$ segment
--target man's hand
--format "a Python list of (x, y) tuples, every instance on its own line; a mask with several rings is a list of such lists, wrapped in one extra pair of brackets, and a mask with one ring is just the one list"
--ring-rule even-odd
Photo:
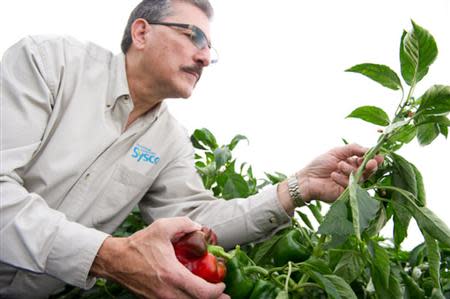
[(107, 238), (100, 249), (91, 269), (91, 274), (95, 276), (110, 279), (119, 283), (128, 288), (136, 294), (144, 298), (230, 298), (223, 293), (225, 287), (224, 283), (212, 284), (193, 274), (176, 259), (172, 242), (186, 233), (201, 229), (200, 225), (191, 221), (186, 217), (173, 218), (159, 219), (145, 229), (139, 231), (127, 238)]
[[(320, 156), (315, 159), (297, 174), (300, 186), (304, 187), (304, 199), (308, 201), (315, 199), (330, 203), (337, 199), (347, 186), (349, 182), (349, 177), (352, 172), (355, 173), (362, 162), (367, 149), (356, 144), (352, 144), (335, 148)], [(383, 157), (378, 155), (373, 159), (369, 160), (365, 167), (364, 176), (367, 177), (374, 172), (383, 161)]]
[[(355, 173), (362, 162), (367, 149), (356, 144), (351, 144), (344, 146), (335, 148), (319, 156), (297, 173), (298, 182), (301, 196), (306, 202), (313, 200), (319, 200), (330, 203), (335, 201), (348, 185), (349, 181), (349, 177), (352, 172)], [(278, 190), (279, 198), (283, 206), (288, 213), (292, 213), (295, 208), (289, 196), (287, 189), (287, 182), (284, 182), (279, 185)], [(378, 155), (373, 159), (369, 160), (364, 171), (364, 177), (367, 177), (374, 172), (383, 161), (383, 157)]]

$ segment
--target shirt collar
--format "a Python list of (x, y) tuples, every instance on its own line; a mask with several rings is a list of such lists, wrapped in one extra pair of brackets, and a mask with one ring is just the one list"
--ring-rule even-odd
[[(110, 87), (111, 93), (108, 102), (109, 106), (113, 106), (117, 100), (123, 97), (128, 97), (131, 102), (131, 97), (128, 85), (126, 70), (125, 56), (121, 51), (121, 53), (114, 55), (111, 62), (110, 73)], [(163, 101), (146, 114), (147, 119), (157, 119), (163, 113), (167, 110), (166, 103)]]
[(122, 52), (118, 54), (113, 56), (111, 63), (110, 72), (110, 96), (108, 100), (110, 105), (114, 105), (115, 101), (122, 96), (126, 96), (130, 97), (130, 93), (126, 73), (125, 60), (125, 56)]

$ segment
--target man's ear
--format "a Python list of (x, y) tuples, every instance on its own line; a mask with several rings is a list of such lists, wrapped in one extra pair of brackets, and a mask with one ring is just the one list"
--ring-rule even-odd
[(146, 39), (147, 38), (146, 33), (150, 30), (150, 26), (148, 25), (147, 21), (141, 18), (138, 18), (132, 23), (131, 28), (131, 32), (132, 42), (135, 48), (139, 50), (144, 48)]

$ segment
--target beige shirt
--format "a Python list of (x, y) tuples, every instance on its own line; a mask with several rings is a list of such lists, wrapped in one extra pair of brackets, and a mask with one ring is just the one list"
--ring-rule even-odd
[(137, 203), (148, 223), (158, 218), (185, 215), (202, 224), (210, 227), (217, 233), (220, 243), (227, 248), (263, 237), (290, 220), (277, 199), (275, 187), (270, 187), (252, 198), (227, 201), (216, 199), (205, 189), (194, 167), (194, 151), (186, 131), (173, 117), (163, 103), (134, 122), (127, 130), (123, 131), (129, 114), (133, 108), (126, 79), (124, 54), (115, 55), (91, 43), (82, 43), (68, 37), (33, 36), (23, 39), (5, 52), (1, 64), (1, 152), (0, 187), (1, 192), (0, 245), (0, 298), (40, 298), (58, 290), (66, 283), (85, 288), (90, 287), (94, 281), (88, 274), (94, 258), (104, 239), (117, 228)]

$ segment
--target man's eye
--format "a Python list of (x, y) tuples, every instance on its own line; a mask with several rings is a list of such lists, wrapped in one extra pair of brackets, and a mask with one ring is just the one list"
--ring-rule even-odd
[(195, 35), (194, 34), (193, 32), (183, 32), (184, 35), (191, 39), (193, 39), (191, 38)]

